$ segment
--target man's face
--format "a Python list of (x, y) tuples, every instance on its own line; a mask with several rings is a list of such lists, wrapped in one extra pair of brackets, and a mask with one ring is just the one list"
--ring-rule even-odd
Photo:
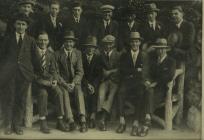
[(17, 33), (21, 34), (25, 33), (25, 32), (28, 27), (28, 25), (26, 21), (16, 20), (15, 24), (14, 22), (14, 26), (15, 28)]
[(151, 13), (150, 11), (147, 15), (148, 22), (149, 21), (155, 21), (157, 16), (157, 12), (153, 11)]
[(51, 4), (50, 7), (50, 12), (53, 17), (56, 17), (58, 14), (60, 10), (60, 5), (58, 4)]
[(86, 50), (86, 53), (89, 55), (93, 55), (95, 52), (95, 48), (96, 47), (88, 46)]
[(37, 42), (40, 49), (46, 49), (49, 43), (49, 39), (47, 34), (40, 34), (38, 37)]
[(179, 23), (183, 18), (183, 13), (176, 9), (174, 9), (174, 11), (173, 9), (171, 13), (172, 17), (172, 18), (175, 23)]
[(103, 11), (103, 19), (107, 21), (111, 20), (112, 16), (113, 12), (112, 14), (112, 11)]
[(112, 42), (105, 42), (104, 45), (104, 50), (108, 52), (109, 52), (113, 49), (114, 45), (114, 43)]
[(75, 7), (72, 9), (73, 15), (73, 16), (79, 18), (80, 17), (82, 12), (82, 8), (80, 7)]
[(20, 5), (19, 9), (21, 13), (23, 13), (27, 15), (29, 15), (32, 11), (32, 5), (30, 4), (24, 4)]
[(127, 18), (128, 21), (130, 22), (134, 21), (134, 20), (136, 17), (136, 15), (134, 14), (129, 14)]
[(156, 52), (159, 57), (161, 57), (165, 55), (166, 53), (166, 49), (157, 49)]
[(72, 51), (73, 47), (74, 49), (75, 42), (73, 40), (69, 39), (68, 39), (64, 41), (64, 46), (67, 51)]
[(139, 39), (133, 39), (135, 40), (131, 40), (130, 43), (131, 49), (132, 51), (136, 51), (139, 50), (139, 49), (141, 42)]

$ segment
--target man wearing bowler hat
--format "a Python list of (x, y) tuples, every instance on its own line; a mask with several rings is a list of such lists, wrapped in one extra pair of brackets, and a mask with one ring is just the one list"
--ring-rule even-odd
[(103, 48), (101, 52), (100, 59), (102, 68), (102, 78), (99, 86), (98, 101), (97, 110), (100, 117), (99, 124), (99, 129), (102, 131), (106, 131), (107, 129), (107, 121), (110, 115), (111, 110), (114, 98), (118, 88), (119, 78), (118, 71), (120, 54), (115, 47), (115, 42), (116, 40), (114, 36), (110, 35), (106, 35), (103, 39), (102, 42)]
[(139, 33), (140, 32), (131, 32), (130, 35), (130, 48), (127, 52), (122, 55), (121, 54), (120, 64), (120, 68), (119, 68), (121, 80), (120, 78), (120, 86), (118, 94), (119, 113), (120, 115), (120, 124), (116, 131), (118, 133), (122, 133), (126, 130), (125, 111), (124, 106), (125, 108), (125, 101), (129, 101), (133, 103), (135, 108), (134, 120), (132, 126), (131, 135), (134, 136), (140, 136), (140, 132), (139, 131), (140, 127), (140, 123), (142, 123), (143, 119), (145, 101), (144, 100), (144, 81), (143, 83), (144, 76), (143, 71), (144, 73), (143, 58), (143, 54), (140, 47), (141, 45), (142, 39)]
[(148, 44), (154, 43), (155, 42), (157, 38), (162, 36), (164, 31), (163, 32), (164, 28), (163, 25), (156, 19), (159, 11), (161, 10), (159, 9), (158, 9), (155, 3), (151, 3), (146, 5), (146, 12), (147, 18), (143, 24), (141, 25), (140, 30), (141, 35), (144, 39), (144, 42), (149, 46)]
[(97, 21), (96, 20), (95, 26), (93, 30), (93, 34), (96, 36), (99, 41), (99, 45), (101, 45), (102, 42), (100, 41), (107, 35), (111, 35), (115, 37), (116, 39), (118, 36), (118, 30), (119, 26), (117, 22), (116, 21), (112, 19), (113, 14), (113, 10), (116, 8), (114, 6), (107, 4), (105, 4), (101, 6), (100, 9), (102, 13), (102, 19), (101, 19)]
[(2, 49), (4, 56), (1, 58), (4, 58), (4, 64), (2, 67), (1, 72), (2, 76), (6, 76), (7, 77), (5, 82), (7, 87), (7, 97), (6, 99), (8, 104), (6, 110), (7, 110), (6, 115), (6, 125), (5, 134), (10, 134), (14, 131), (16, 134), (21, 135), (23, 134), (23, 131), (21, 127), (23, 118), (24, 106), (26, 94), (28, 90), (29, 86), (29, 85), (32, 81), (34, 77), (33, 70), (33, 66), (31, 62), (31, 60), (32, 48), (36, 45), (34, 39), (28, 35), (26, 34), (26, 30), (29, 26), (29, 19), (26, 15), (19, 13), (15, 18), (14, 26), (15, 30), (14, 32), (5, 38), (3, 50)]
[(84, 92), (85, 96), (85, 99), (87, 116), (89, 123), (89, 128), (94, 128), (95, 126), (95, 122), (97, 106), (97, 100), (98, 88), (100, 80), (101, 74), (101, 68), (99, 56), (96, 54), (97, 44), (97, 40), (95, 36), (88, 36), (86, 41), (84, 45), (83, 46), (85, 47), (85, 51), (82, 56), (84, 72), (84, 74), (82, 82), (82, 88)]
[[(75, 44), (77, 40), (73, 31), (66, 31), (64, 37), (64, 42), (62, 48), (58, 51), (56, 53), (56, 58), (58, 66), (58, 70), (62, 80), (64, 81), (64, 86), (67, 90), (67, 94), (69, 94), (71, 103), (73, 103), (71, 105), (73, 105), (77, 106), (77, 117), (79, 118), (80, 124), (80, 132), (86, 132), (87, 130), (85, 114), (85, 110), (84, 95), (82, 91), (81, 84), (81, 83), (84, 73), (82, 61), (82, 55), (80, 51), (75, 48)], [(74, 119), (72, 113), (72, 109), (69, 119), (68, 117), (68, 122), (70, 129), (70, 130), (74, 130), (76, 127)], [(70, 106), (70, 102), (66, 103)]]

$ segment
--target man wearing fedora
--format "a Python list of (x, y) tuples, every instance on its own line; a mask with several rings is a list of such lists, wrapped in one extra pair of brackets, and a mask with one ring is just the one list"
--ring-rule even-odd
[(156, 57), (153, 57), (149, 58), (153, 61), (149, 61), (148, 77), (146, 77), (145, 81), (145, 85), (147, 94), (146, 99), (147, 102), (145, 112), (145, 119), (146, 123), (143, 125), (141, 134), (146, 136), (146, 132), (148, 132), (150, 124), (151, 124), (151, 116), (152, 114), (160, 103), (164, 101), (166, 96), (165, 96), (168, 89), (167, 88), (168, 83), (173, 80), (174, 74), (175, 76), (176, 66), (176, 61), (167, 54), (167, 52), (171, 49), (167, 44), (167, 40), (164, 38), (158, 38), (153, 46), (150, 46), (155, 49), (156, 53)]
[(134, 136), (140, 136), (139, 127), (143, 120), (144, 107), (145, 103), (144, 98), (144, 83), (143, 81), (144, 77), (143, 70), (144, 72), (143, 61), (143, 54), (140, 47), (142, 39), (139, 32), (131, 32), (130, 35), (130, 49), (125, 53), (121, 55), (119, 72), (120, 70), (120, 86), (118, 94), (119, 116), (120, 114), (120, 124), (116, 131), (118, 133), (122, 133), (126, 130), (125, 111), (124, 106), (125, 108), (125, 101), (129, 101), (133, 103), (135, 108), (134, 119), (132, 126), (131, 135)]
[(164, 29), (162, 28), (164, 28), (162, 24), (156, 19), (159, 11), (160, 11), (157, 7), (155, 3), (151, 3), (146, 5), (146, 12), (147, 18), (143, 24), (141, 24), (140, 31), (141, 35), (144, 39), (144, 42), (149, 46), (148, 44), (154, 43), (158, 37), (164, 36), (163, 35)]
[(97, 106), (97, 100), (98, 88), (100, 80), (101, 74), (101, 68), (99, 56), (96, 54), (97, 42), (97, 40), (95, 36), (88, 36), (86, 41), (84, 45), (85, 49), (85, 51), (82, 56), (83, 66), (84, 70), (84, 74), (82, 82), (82, 88), (85, 95), (85, 99), (87, 116), (89, 123), (89, 128), (93, 128), (95, 127), (95, 123)]
[(100, 41), (107, 35), (111, 35), (115, 37), (116, 39), (118, 36), (118, 30), (119, 26), (117, 22), (118, 21), (116, 21), (112, 19), (113, 13), (114, 8), (115, 10), (114, 6), (106, 4), (105, 4), (101, 6), (100, 9), (102, 13), (102, 19), (101, 19), (97, 21), (96, 20), (95, 26), (93, 30), (93, 35), (95, 35), (96, 36), (98, 41), (99, 41), (99, 46), (100, 46), (102, 42)]
[[(66, 31), (64, 37), (64, 42), (62, 48), (58, 51), (56, 53), (56, 58), (58, 66), (58, 70), (62, 80), (64, 81), (64, 86), (67, 90), (66, 93), (69, 94), (71, 105), (73, 105), (77, 106), (77, 117), (79, 117), (80, 125), (80, 132), (86, 132), (87, 130), (85, 114), (85, 108), (84, 95), (82, 91), (81, 84), (81, 83), (84, 73), (82, 61), (82, 55), (80, 51), (75, 48), (75, 44), (77, 40), (73, 31)], [(73, 107), (71, 112), (70, 110), (71, 115), (70, 113), (68, 120), (70, 130), (74, 130), (76, 126), (74, 120), (72, 113), (73, 109)], [(70, 102), (65, 102), (70, 105)]]
[(116, 40), (114, 36), (110, 35), (106, 35), (103, 39), (102, 42), (103, 48), (101, 52), (100, 58), (102, 69), (102, 78), (99, 86), (98, 101), (97, 110), (100, 117), (99, 124), (99, 129), (102, 131), (106, 131), (107, 129), (107, 121), (109, 117), (111, 110), (114, 98), (118, 88), (119, 77), (118, 72), (119, 62), (120, 54), (115, 47), (115, 42)]
[(4, 45), (2, 50), (4, 55), (5, 56), (1, 57), (5, 59), (3, 61), (4, 63), (1, 70), (1, 74), (3, 73), (7, 80), (5, 81), (4, 81), (7, 88), (7, 93), (6, 97), (7, 103), (6, 111), (7, 109), (6, 116), (6, 121), (5, 119), (6, 125), (5, 134), (9, 135), (14, 131), (16, 134), (21, 135), (23, 134), (23, 131), (21, 127), (23, 118), (24, 106), (26, 94), (28, 90), (29, 86), (29, 85), (32, 81), (34, 77), (33, 70), (33, 66), (31, 62), (31, 60), (32, 48), (36, 45), (35, 42), (34, 38), (26, 34), (26, 29), (28, 28), (29, 22), (29, 18), (25, 15), (20, 13), (16, 15), (14, 25), (15, 31), (11, 34), (5, 37)]
[(126, 18), (125, 18), (126, 20), (120, 24), (119, 33), (119, 46), (120, 50), (124, 49), (128, 49), (129, 48), (124, 48), (124, 46), (128, 46), (129, 43), (128, 43), (130, 35), (131, 32), (135, 32), (137, 31), (138, 33), (140, 26), (140, 21), (136, 19), (136, 9), (133, 7), (127, 7), (125, 10)]

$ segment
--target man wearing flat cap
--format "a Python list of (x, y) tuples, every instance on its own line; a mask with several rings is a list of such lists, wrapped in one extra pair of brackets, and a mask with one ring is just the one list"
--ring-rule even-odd
[(65, 25), (64, 30), (73, 30), (76, 36), (79, 40), (78, 39), (78, 44), (76, 44), (76, 45), (78, 49), (82, 49), (83, 47), (81, 46), (85, 41), (86, 38), (84, 37), (88, 36), (89, 32), (89, 25), (87, 19), (84, 18), (82, 14), (83, 13), (82, 4), (79, 0), (74, 0), (76, 1), (71, 1), (70, 10), (71, 8), (71, 13), (65, 20), (64, 27)]
[(125, 9), (126, 17), (126, 21), (124, 21), (124, 22), (120, 24), (119, 33), (119, 46), (120, 50), (123, 49), (127, 49), (129, 48), (124, 48), (124, 46), (128, 46), (129, 37), (131, 32), (135, 32), (137, 31), (138, 33), (140, 25), (140, 21), (136, 19), (136, 9), (133, 7), (128, 7)]
[(99, 124), (99, 129), (102, 131), (106, 131), (107, 129), (107, 121), (109, 117), (111, 110), (114, 98), (118, 88), (119, 77), (118, 72), (119, 62), (120, 54), (115, 47), (115, 37), (111, 35), (106, 35), (102, 40), (103, 49), (102, 49), (100, 57), (101, 61), (102, 71), (102, 78), (99, 87), (98, 103), (97, 110), (100, 117)]
[(86, 111), (87, 112), (88, 124), (89, 128), (94, 128), (95, 126), (96, 115), (97, 107), (97, 97), (99, 84), (101, 76), (101, 72), (102, 72), (101, 68), (100, 61), (98, 54), (96, 52), (97, 46), (98, 48), (97, 41), (97, 40), (95, 36), (88, 36), (86, 42), (82, 45), (85, 47), (85, 51), (82, 56), (83, 65), (84, 71), (84, 75), (82, 81), (82, 88), (85, 95)]
[(141, 35), (144, 39), (145, 44), (148, 46), (149, 46), (148, 44), (154, 43), (158, 37), (159, 37), (163, 36), (164, 28), (161, 22), (157, 20), (157, 16), (159, 11), (161, 10), (159, 9), (158, 9), (155, 3), (151, 3), (146, 5), (146, 14), (147, 18), (143, 24), (141, 24), (140, 31)]
[(132, 124), (132, 129), (130, 134), (133, 136), (140, 136), (140, 124), (144, 121), (143, 116), (145, 103), (144, 98), (144, 81), (143, 83), (144, 76), (143, 55), (142, 51), (140, 47), (142, 42), (142, 39), (139, 32), (131, 32), (130, 35), (130, 45), (129, 43), (130, 48), (127, 52), (121, 55), (120, 62), (119, 73), (120, 71), (120, 81), (118, 93), (118, 103), (120, 119), (120, 124), (116, 131), (118, 133), (122, 133), (126, 130), (125, 111), (125, 101), (129, 101), (133, 103), (134, 107), (135, 107), (134, 120)]
[(96, 21), (93, 31), (93, 35), (95, 35), (99, 41), (99, 46), (100, 46), (102, 42), (100, 41), (107, 35), (111, 35), (117, 38), (118, 36), (118, 30), (119, 26), (117, 22), (116, 21), (112, 19), (113, 14), (114, 6), (106, 4), (105, 4), (100, 7), (102, 14), (102, 19), (101, 19), (97, 21)]
[[(76, 41), (78, 40), (75, 36), (74, 32), (72, 31), (66, 31), (64, 37), (64, 42), (62, 48), (58, 51), (56, 53), (56, 57), (58, 68), (59, 73), (61, 77), (61, 80), (66, 90), (66, 92), (69, 96), (70, 97), (70, 101), (67, 101), (67, 105), (72, 107), (71, 109), (73, 110), (73, 106), (72, 105), (77, 106), (76, 115), (77, 116), (73, 116), (73, 112), (74, 111), (70, 111), (67, 121), (71, 131), (75, 130), (76, 128), (74, 117), (79, 117), (80, 127), (80, 132), (86, 132), (87, 130), (85, 114), (85, 108), (84, 95), (82, 91), (81, 84), (81, 83), (84, 73), (82, 61), (82, 55), (80, 51), (75, 48)], [(71, 105), (69, 104), (71, 100)]]
[(6, 111), (7, 109), (6, 118), (6, 125), (5, 134), (10, 134), (14, 131), (16, 134), (21, 135), (23, 134), (23, 131), (21, 127), (23, 118), (24, 106), (25, 101), (24, 100), (30, 84), (32, 81), (34, 77), (33, 70), (33, 66), (31, 62), (31, 59), (32, 49), (35, 45), (35, 43), (34, 38), (33, 38), (28, 35), (27, 36), (26, 30), (29, 26), (29, 19), (26, 15), (19, 13), (15, 18), (14, 26), (15, 30), (13, 33), (5, 37), (5, 39), (3, 49), (3, 55), (4, 60), (3, 61), (4, 63), (2, 67), (1, 72), (2, 76), (6, 76), (7, 81), (4, 81), (7, 88), (7, 98), (7, 106)]

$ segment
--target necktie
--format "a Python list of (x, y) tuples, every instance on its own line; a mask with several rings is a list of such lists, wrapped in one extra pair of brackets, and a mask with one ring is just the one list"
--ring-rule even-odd
[(106, 54), (106, 58), (109, 63), (110, 58), (109, 57), (109, 53), (107, 52)]
[(67, 61), (68, 66), (67, 64), (68, 70), (68, 79), (70, 83), (72, 81), (72, 77), (71, 66), (71, 52), (68, 52)]
[(154, 24), (152, 23), (151, 22), (150, 26), (154, 31)]
[(105, 33), (106, 35), (109, 34), (110, 28), (110, 26), (108, 22), (106, 22)]
[(21, 48), (23, 40), (22, 35), (20, 34), (18, 42), (18, 47)]
[(43, 53), (41, 59), (41, 65), (42, 71), (44, 71), (46, 67), (46, 57), (45, 53)]
[(137, 58), (136, 53), (133, 53), (133, 57), (132, 55), (133, 59), (133, 63), (135, 67), (136, 60), (136, 56)]
[(89, 65), (91, 62), (91, 56), (89, 56), (87, 57), (88, 63)]

